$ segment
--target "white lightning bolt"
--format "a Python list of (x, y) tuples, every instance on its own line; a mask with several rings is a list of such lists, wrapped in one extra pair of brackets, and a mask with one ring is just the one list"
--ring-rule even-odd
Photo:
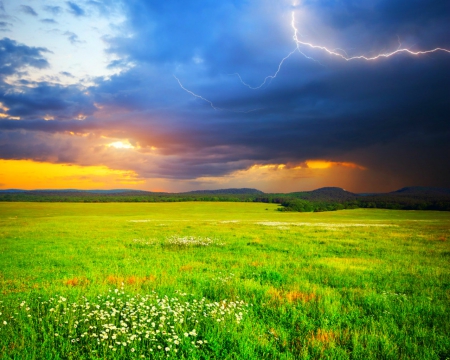
[(405, 52), (411, 55), (421, 55), (441, 51), (445, 52), (450, 53), (450, 50), (438, 47), (430, 50), (420, 51), (412, 51), (406, 48), (398, 48), (397, 50), (387, 53), (382, 53), (372, 57), (367, 57), (363, 55), (354, 56), (350, 57), (342, 55), (342, 54), (319, 45), (315, 45), (311, 43), (304, 42), (299, 40), (297, 35), (298, 31), (295, 25), (295, 15), (292, 11), (292, 20), (291, 25), (294, 30), (294, 34), (293, 38), (296, 43), (298, 52), (301, 52), (299, 47), (302, 45), (315, 49), (319, 49), (324, 51), (331, 55), (337, 56), (347, 61), (359, 59), (370, 61), (376, 60), (380, 58), (387, 58), (399, 53)]
[[(295, 25), (295, 13), (293, 10), (292, 15), (291, 26), (294, 32), (293, 38), (296, 48), (287, 54), (280, 62), (275, 73), (272, 75), (266, 76), (261, 84), (257, 86), (252, 86), (245, 82), (239, 73), (230, 74), (237, 76), (242, 84), (253, 90), (259, 89), (269, 82), (277, 77), (285, 61), (291, 57), (296, 51), (306, 58), (314, 61), (320, 63), (315, 59), (307, 55), (301, 50), (300, 46), (308, 47), (312, 49), (318, 49), (347, 61), (358, 60), (373, 61), (382, 58), (387, 58), (400, 53), (407, 53), (411, 55), (416, 56), (432, 53), (440, 51), (450, 53), (450, 50), (440, 47), (429, 50), (419, 51), (415, 51), (405, 48), (401, 48), (401, 43), (398, 37), (399, 46), (396, 50), (388, 53), (382, 53), (372, 57), (368, 57), (363, 55), (353, 56), (349, 57), (345, 50), (337, 48), (331, 50), (324, 46), (317, 45), (299, 40), (298, 35), (298, 30)], [(185, 88), (177, 77), (173, 75), (182, 89), (193, 96), (198, 98), (210, 104), (213, 109), (238, 113), (248, 113), (262, 109), (260, 108), (247, 111), (240, 111), (221, 108), (216, 106), (209, 100)]]
[(236, 75), (240, 80), (242, 84), (248, 87), (253, 90), (258, 89), (265, 85), (267, 81), (276, 78), (276, 77), (281, 69), (282, 66), (285, 60), (287, 60), (291, 55), (295, 53), (298, 49), (296, 48), (283, 58), (279, 64), (277, 71), (272, 75), (267, 76), (264, 80), (259, 86), (253, 87), (250, 85), (244, 82), (239, 73), (235, 73), (231, 75)]
[(211, 107), (215, 110), (224, 110), (222, 109), (214, 106), (214, 105), (210, 100), (206, 99), (205, 98), (201, 96), (196, 94), (189, 90), (184, 87), (179, 79), (174, 75), (173, 75), (175, 79), (176, 79), (179, 84), (180, 87), (187, 92), (193, 96), (198, 98), (209, 103)]
[(259, 89), (266, 84), (268, 80), (273, 80), (279, 73), (284, 62), (296, 52), (298, 52), (305, 57), (309, 59), (318, 62), (313, 58), (308, 56), (301, 51), (300, 46), (310, 47), (309, 48), (322, 50), (331, 55), (336, 56), (346, 61), (359, 60), (373, 61), (382, 58), (387, 58), (400, 53), (407, 53), (411, 55), (416, 56), (437, 52), (442, 51), (450, 54), (450, 50), (440, 47), (429, 50), (419, 51), (415, 51), (405, 48), (401, 48), (401, 44), (399, 39), (399, 47), (394, 51), (387, 53), (382, 53), (372, 57), (368, 57), (363, 55), (353, 56), (350, 57), (343, 49), (336, 49), (331, 50), (324, 46), (317, 45), (299, 40), (298, 35), (298, 30), (295, 25), (295, 13), (292, 12), (291, 26), (294, 31), (293, 39), (297, 47), (293, 50), (281, 60), (275, 73), (266, 77), (260, 85), (254, 87), (243, 81), (242, 76), (238, 73), (232, 74), (237, 76), (242, 84), (253, 90)]
[(210, 104), (210, 105), (214, 110), (218, 110), (227, 111), (238, 113), (248, 113), (256, 111), (261, 109), (263, 108), (259, 108), (246, 111), (233, 110), (229, 109), (221, 108), (216, 106), (209, 100), (191, 91), (184, 87), (179, 79), (174, 75), (173, 76), (177, 81), (180, 87), (185, 91), (193, 96), (202, 100)]

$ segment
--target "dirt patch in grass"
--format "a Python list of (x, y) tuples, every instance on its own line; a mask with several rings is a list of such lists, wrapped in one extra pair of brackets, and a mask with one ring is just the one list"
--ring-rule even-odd
[(179, 268), (179, 272), (191, 272), (195, 270), (196, 269), (204, 267), (206, 265), (202, 262), (194, 261), (195, 262), (190, 262), (184, 265), (183, 265)]
[(128, 285), (134, 285), (141, 286), (147, 283), (151, 283), (155, 281), (156, 279), (155, 275), (150, 275), (142, 277), (132, 275), (132, 276), (125, 277), (113, 275), (109, 275), (106, 279), (106, 283), (117, 286)]
[(295, 290), (286, 291), (280, 290), (272, 287), (268, 290), (267, 294), (270, 298), (270, 303), (274, 304), (293, 303), (298, 303), (300, 302), (305, 303), (318, 300), (318, 295), (314, 293), (303, 292)]
[(64, 280), (64, 285), (71, 287), (75, 287), (77, 286), (84, 287), (89, 285), (90, 283), (90, 282), (87, 278), (83, 277), (75, 277), (70, 279)]
[(253, 267), (259, 267), (264, 265), (263, 263), (256, 261), (254, 261), (249, 264), (249, 265)]

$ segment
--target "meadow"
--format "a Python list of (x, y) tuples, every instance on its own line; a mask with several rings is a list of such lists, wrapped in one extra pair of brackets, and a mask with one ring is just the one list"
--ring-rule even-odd
[(316, 213), (278, 212), (276, 204), (184, 202), (180, 203), (75, 203), (0, 203), (0, 359), (367, 359), (450, 359), (450, 212), (361, 209)]

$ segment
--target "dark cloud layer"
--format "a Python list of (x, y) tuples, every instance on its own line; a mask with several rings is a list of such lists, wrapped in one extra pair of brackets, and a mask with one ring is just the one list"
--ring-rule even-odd
[(43, 118), (50, 113), (53, 118), (61, 120), (72, 119), (76, 118), (80, 115), (91, 115), (96, 109), (92, 102), (92, 100), (75, 86), (70, 86), (52, 85), (44, 83), (40, 83), (39, 85), (31, 87), (22, 87), (20, 91), (7, 91), (0, 97), (0, 101), (9, 108), (8, 113), (12, 116), (24, 119)]
[[(125, 139), (139, 147), (143, 159), (153, 146), (161, 156), (151, 164), (143, 160), (126, 166), (145, 176), (156, 176), (177, 179), (193, 179), (206, 176), (220, 176), (258, 164), (298, 164), (310, 159), (354, 162), (371, 170), (354, 181), (367, 182), (369, 189), (381, 189), (386, 184), (450, 186), (450, 170), (444, 165), (450, 163), (450, 121), (450, 54), (443, 51), (417, 56), (404, 53), (374, 61), (355, 60), (347, 61), (320, 50), (303, 47), (284, 62), (275, 78), (259, 89), (252, 90), (242, 84), (236, 74), (253, 87), (261, 84), (265, 77), (276, 73), (280, 61), (296, 47), (292, 40), (291, 11), (295, 11), (303, 41), (336, 48), (345, 48), (350, 55), (371, 55), (393, 51), (401, 45), (416, 50), (427, 50), (435, 47), (450, 48), (450, 8), (445, 1), (305, 1), (295, 6), (256, 1), (174, 1), (152, 2), (136, 0), (122, 3), (126, 20), (122, 36), (107, 39), (110, 53), (116, 57), (109, 66), (124, 70), (107, 79), (98, 78), (90, 88), (40, 83), (18, 87), (3, 83), (0, 101), (9, 109), (8, 116), (21, 117), (20, 121), (0, 120), (0, 158), (49, 158), (62, 151), (60, 137), (52, 146), (50, 134), (88, 133)], [(32, 48), (5, 38), (0, 41), (0, 74), (4, 77), (33, 67), (40, 68), (48, 66), (44, 48)], [(88, 155), (74, 142), (64, 150), (64, 158), (81, 163)], [(75, 16), (85, 16), (85, 12), (76, 2), (66, 2)], [(22, 146), (23, 142), (14, 139), (25, 134), (30, 147)], [(209, 100), (203, 100), (182, 89), (174, 74), (186, 89)], [(91, 1), (85, 4), (99, 8), (99, 4)], [(45, 8), (56, 15), (60, 10)], [(74, 120), (81, 114), (85, 117), (83, 121)], [(42, 120), (50, 114), (54, 121)]]
[(22, 45), (8, 38), (3, 38), (0, 42), (0, 76), (11, 75), (19, 71), (28, 66), (38, 68), (45, 68), (50, 65), (44, 55), (49, 51), (47, 49), (40, 47), (29, 47), (25, 45)]

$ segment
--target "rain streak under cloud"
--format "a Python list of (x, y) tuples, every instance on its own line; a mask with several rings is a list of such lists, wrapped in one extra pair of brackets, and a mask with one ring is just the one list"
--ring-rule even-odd
[(148, 190), (181, 191), (203, 188), (253, 187), (270, 192), (308, 190), (324, 186), (339, 186), (355, 192), (388, 191), (405, 186), (450, 186), (450, 121), (450, 4), (442, 1), (311, 1), (286, 2), (260, 1), (112, 1), (75, 0), (71, 1), (3, 0), (0, 6), (0, 188), (134, 188)]

